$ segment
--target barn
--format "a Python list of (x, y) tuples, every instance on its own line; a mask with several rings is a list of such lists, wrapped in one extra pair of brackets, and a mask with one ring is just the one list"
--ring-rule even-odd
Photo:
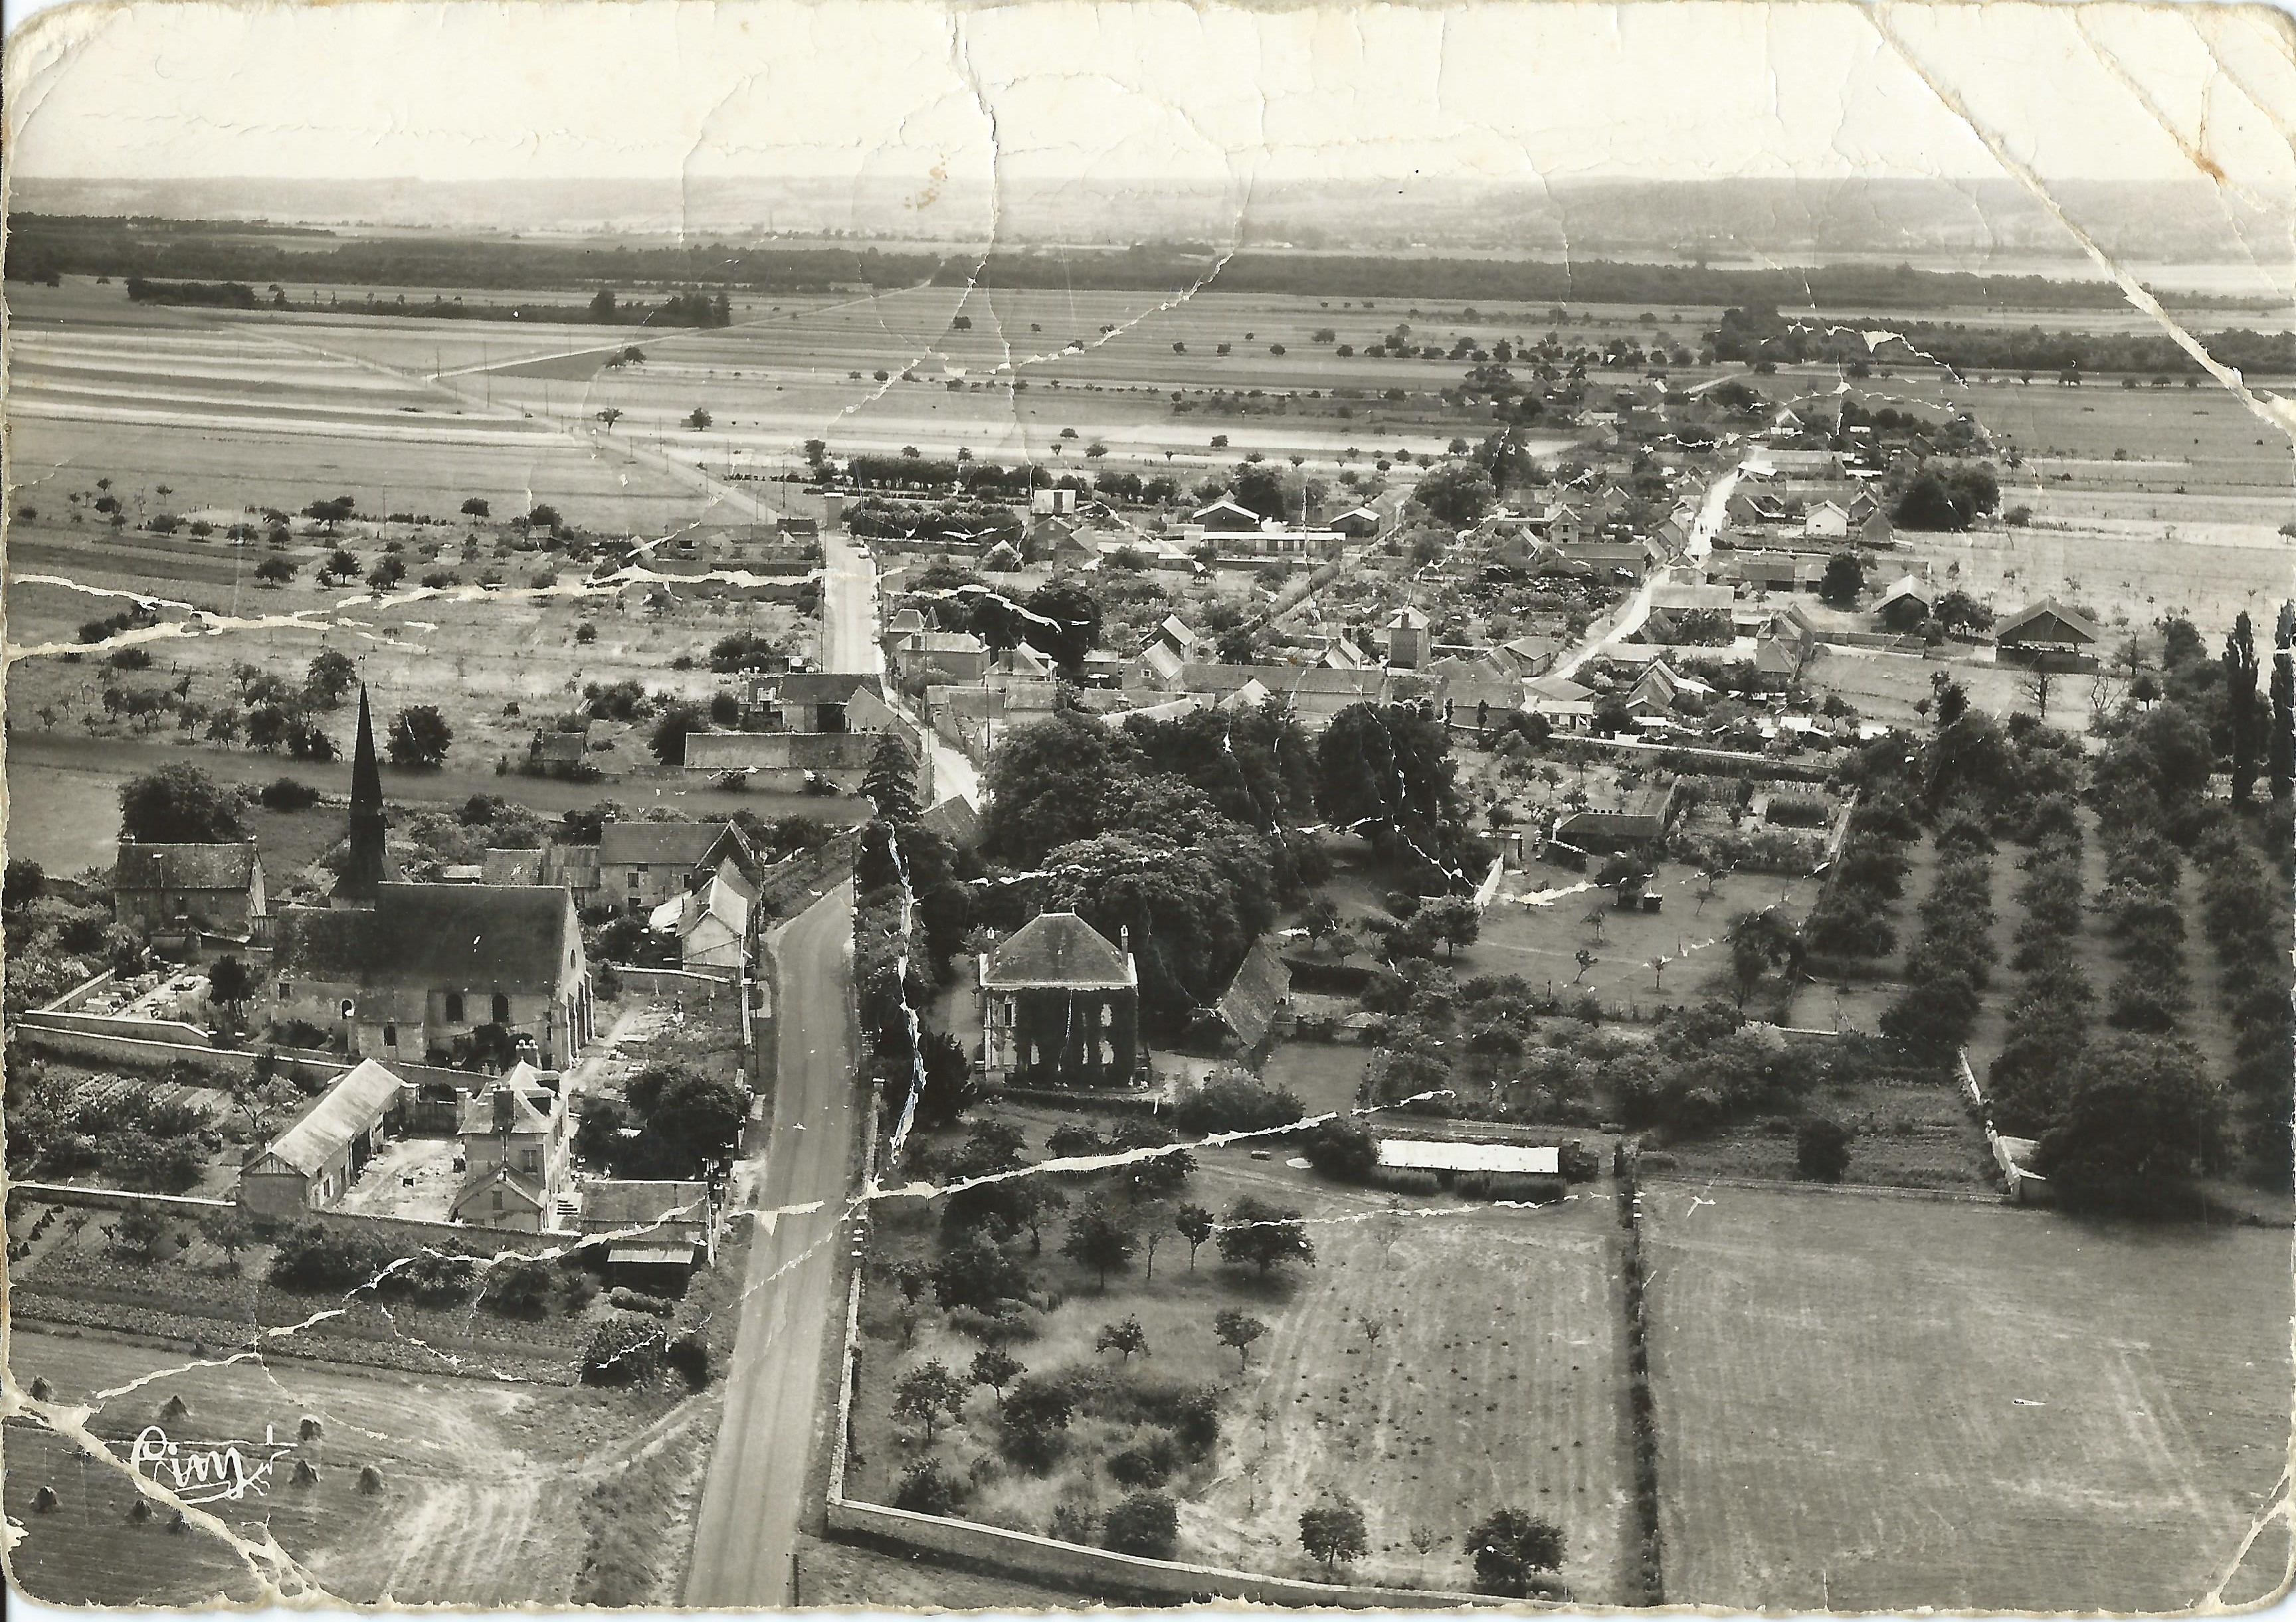
[(308, 1111), (242, 1172), (239, 1202), (257, 1216), (286, 1219), (338, 1201), (384, 1141), (386, 1122), (399, 1110), (404, 1087), (399, 1078), (378, 1061), (367, 1059), (348, 1072), (323, 1094)]

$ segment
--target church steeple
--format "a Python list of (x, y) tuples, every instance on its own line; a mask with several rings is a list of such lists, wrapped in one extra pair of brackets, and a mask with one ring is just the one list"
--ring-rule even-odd
[(377, 887), (390, 877), (385, 848), (386, 823), (379, 767), (374, 747), (367, 694), (361, 684), (349, 810), (349, 856), (333, 890), (332, 903), (339, 906), (370, 906), (375, 902)]

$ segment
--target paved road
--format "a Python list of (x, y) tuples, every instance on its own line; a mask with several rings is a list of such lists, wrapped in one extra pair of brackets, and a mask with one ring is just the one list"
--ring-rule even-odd
[[(1606, 622), (1600, 632), (1592, 632), (1558, 659), (1549, 673), (1559, 677), (1571, 677), (1587, 660), (1600, 656), (1607, 648), (1629, 639), (1647, 618), (1652, 591), (1670, 576), (1664, 566), (1652, 569), (1637, 589)], [(1726, 525), (1725, 507), (1741, 478), (1735, 464), (1707, 487), (1692, 533), (1681, 553), (1681, 561), (1693, 563), (1702, 562), (1711, 551), (1714, 538)]]
[(794, 1552), (813, 1450), (833, 1421), (834, 1409), (819, 1402), (829, 1334), (845, 1303), (836, 1291), (838, 1235), (850, 1176), (851, 1117), (856, 1102), (847, 1013), (852, 897), (849, 882), (831, 892), (777, 932), (778, 1074), (770, 1135), (752, 1172), (753, 1201), (770, 1208), (822, 1201), (813, 1213), (757, 1219), (763, 1225), (752, 1242), (739, 1336), (727, 1379), (726, 1405), (704, 1493), (684, 1602), (692, 1608), (783, 1607), (791, 1603)]
[(821, 667), (824, 671), (882, 675), (884, 671), (883, 650), (878, 635), (877, 570), (868, 547), (843, 535), (827, 532), (824, 537), (824, 548)]

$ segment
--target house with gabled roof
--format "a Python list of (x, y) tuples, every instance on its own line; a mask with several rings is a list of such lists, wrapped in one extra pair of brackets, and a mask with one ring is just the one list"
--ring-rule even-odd
[(1355, 541), (1374, 540), (1383, 528), (1384, 521), (1381, 514), (1373, 507), (1362, 504), (1327, 520), (1324, 527)]
[(990, 1084), (1037, 1087), (1107, 1089), (1136, 1085), (1145, 1070), (1145, 1050), (1138, 1036), (1138, 974), (1126, 929), (1113, 944), (1073, 912), (1051, 912), (1038, 914), (980, 959), (978, 973), (983, 1069)]
[(1239, 534), (1258, 531), (1263, 520), (1263, 515), (1225, 496), (1192, 513), (1192, 521), (1210, 535), (1218, 536)]
[(731, 822), (617, 821), (603, 824), (597, 846), (596, 900), (634, 913), (649, 913), (661, 905), (720, 877), (750, 897), (766, 865), (739, 825)]
[(679, 1292), (693, 1268), (715, 1261), (714, 1202), (709, 1183), (699, 1181), (599, 1179), (584, 1181), (579, 1189), (580, 1208), (575, 1224), (584, 1236), (604, 1240), (609, 1276), (617, 1283), (660, 1293)]
[(308, 1210), (336, 1204), (385, 1141), (387, 1123), (402, 1110), (405, 1088), (400, 1077), (372, 1058), (344, 1072), (298, 1119), (242, 1169), (238, 1201), (253, 1215), (266, 1219), (293, 1219)]
[(193, 947), (203, 935), (244, 943), (263, 927), (269, 913), (264, 868), (254, 843), (150, 844), (124, 840), (119, 843), (112, 879), (112, 900), (117, 922), (144, 936), (176, 935)]
[(1995, 631), (1996, 644), (2001, 651), (2030, 658), (2048, 654), (2078, 654), (2101, 642), (2103, 632), (2094, 620), (2050, 596), (2027, 606), (1997, 623)]
[(1934, 613), (1938, 593), (1925, 581), (1909, 573), (1890, 585), (1874, 609), (1877, 620), (1887, 629), (1901, 633), (1913, 631)]

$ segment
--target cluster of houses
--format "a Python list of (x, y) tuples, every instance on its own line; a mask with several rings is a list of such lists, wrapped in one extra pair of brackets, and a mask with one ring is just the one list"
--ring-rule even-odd
[(597, 1036), (596, 1008), (577, 907), (633, 914), (676, 941), (687, 972), (730, 985), (742, 979), (753, 949), (758, 896), (770, 865), (734, 823), (607, 822), (594, 846), (549, 840), (537, 849), (493, 849), (476, 873), (444, 881), (408, 881), (394, 872), (367, 700), (361, 692), (345, 860), (325, 904), (273, 905), (253, 846), (121, 844), (113, 897), (118, 919), (189, 957), (229, 951), (257, 973), (258, 1012), (273, 1028), (349, 1061), (314, 1104), (243, 1168), (240, 1198), (253, 1213), (275, 1220), (337, 1208), (375, 1155), (397, 1135), (455, 1137), (457, 1183), (443, 1216), (455, 1223), (524, 1232), (614, 1235), (608, 1260), (626, 1280), (661, 1282), (709, 1257), (714, 1242), (709, 1186), (576, 1177), (565, 1077)]

